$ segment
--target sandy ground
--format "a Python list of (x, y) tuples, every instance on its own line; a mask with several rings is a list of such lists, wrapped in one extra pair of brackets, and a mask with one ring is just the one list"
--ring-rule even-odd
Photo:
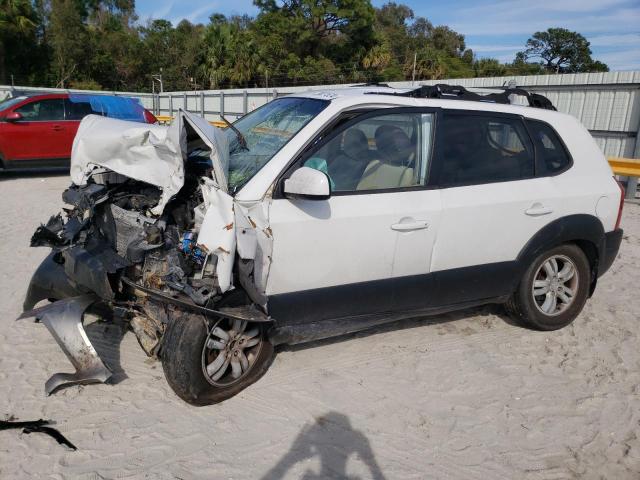
[(86, 328), (105, 361), (117, 371), (116, 384), (69, 388), (47, 398), (42, 385), (53, 372), (73, 370), (45, 327), (28, 321), (16, 322), (30, 276), (48, 250), (28, 248), (28, 240), (36, 225), (61, 208), (60, 194), (69, 181), (65, 175), (4, 177), (0, 182), (0, 220), (0, 418), (49, 419), (80, 449), (72, 453), (42, 434), (25, 435), (16, 430), (0, 431), (0, 478), (150, 478), (263, 479), (368, 478), (405, 479), (455, 478), (476, 479), (640, 478), (640, 206), (626, 204), (623, 222), (626, 231), (619, 258), (572, 327), (549, 333), (532, 332), (510, 324), (498, 308), (484, 308), (428, 319), (420, 319), (343, 339), (280, 352), (267, 375), (243, 393), (219, 406), (192, 408), (174, 396), (164, 380), (160, 364), (147, 359), (132, 334), (112, 325), (93, 323)]

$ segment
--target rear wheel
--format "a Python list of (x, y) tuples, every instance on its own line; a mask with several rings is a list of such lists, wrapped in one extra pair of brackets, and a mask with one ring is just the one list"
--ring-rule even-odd
[(184, 313), (170, 323), (163, 340), (161, 358), (166, 379), (171, 387), (178, 396), (190, 404), (201, 406), (221, 402), (235, 395), (262, 377), (272, 362), (275, 355), (273, 345), (268, 341), (266, 333), (266, 324), (226, 319), (207, 321), (203, 316)]
[(577, 245), (567, 244), (552, 249), (539, 256), (529, 267), (526, 271), (517, 290), (507, 304), (507, 309), (512, 316), (525, 325), (538, 330), (555, 330), (570, 324), (580, 313), (588, 297), (590, 277), (590, 265), (584, 253)]

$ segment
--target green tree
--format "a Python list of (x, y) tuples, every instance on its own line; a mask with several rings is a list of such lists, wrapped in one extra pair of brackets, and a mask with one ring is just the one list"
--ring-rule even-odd
[(0, 0), (0, 84), (7, 84), (7, 65), (12, 67), (12, 73), (25, 74), (30, 70), (28, 63), (29, 54), (36, 48), (36, 31), (39, 20), (31, 3), (27, 0)]
[[(375, 17), (375, 11), (368, 0), (287, 0), (279, 2), (272, 0), (258, 0), (254, 2), (261, 10), (252, 27), (256, 37), (260, 39), (261, 52), (260, 56), (263, 60), (264, 67), (279, 74), (283, 71), (283, 60), (290, 59), (289, 54), (295, 54), (307, 66), (306, 71), (315, 71), (317, 64), (326, 64), (325, 59), (336, 65), (352, 65), (354, 61), (359, 62), (376, 42), (373, 26)], [(313, 62), (307, 61), (307, 56), (315, 60)], [(327, 75), (333, 79), (332, 71)]]
[(608, 67), (604, 63), (592, 60), (590, 44), (583, 35), (563, 28), (550, 28), (546, 31), (534, 33), (532, 37), (527, 40), (525, 50), (517, 54), (516, 62), (527, 62), (531, 60), (537, 60), (546, 71), (553, 73), (572, 73), (596, 71), (608, 71)]
[(52, 52), (52, 67), (56, 80), (56, 86), (64, 88), (66, 83), (79, 75), (91, 53), (88, 40), (87, 30), (82, 17), (86, 12), (84, 6), (73, 0), (52, 0), (49, 29), (49, 35)]
[(497, 59), (491, 58), (484, 58), (478, 60), (473, 63), (473, 69), (475, 77), (490, 77), (503, 76), (507, 74), (507, 67), (499, 62)]

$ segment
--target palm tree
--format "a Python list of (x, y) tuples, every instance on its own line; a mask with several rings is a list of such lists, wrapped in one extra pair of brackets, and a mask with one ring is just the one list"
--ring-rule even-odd
[(0, 84), (6, 84), (6, 67), (5, 63), (6, 57), (6, 44), (8, 39), (28, 35), (34, 32), (36, 27), (35, 13), (31, 4), (28, 0), (0, 0)]

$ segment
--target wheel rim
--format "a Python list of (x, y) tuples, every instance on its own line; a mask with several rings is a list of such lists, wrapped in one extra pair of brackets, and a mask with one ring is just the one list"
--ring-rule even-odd
[(263, 342), (259, 326), (248, 325), (248, 321), (219, 319), (209, 331), (202, 352), (202, 367), (204, 375), (208, 382), (215, 386), (229, 386), (241, 380), (251, 370), (259, 355)]
[(540, 266), (535, 274), (532, 289), (532, 295), (535, 303), (539, 311), (545, 315), (550, 316), (559, 315), (568, 309), (573, 303), (578, 290), (579, 278), (575, 263), (569, 257), (562, 255), (555, 255), (546, 259)]

